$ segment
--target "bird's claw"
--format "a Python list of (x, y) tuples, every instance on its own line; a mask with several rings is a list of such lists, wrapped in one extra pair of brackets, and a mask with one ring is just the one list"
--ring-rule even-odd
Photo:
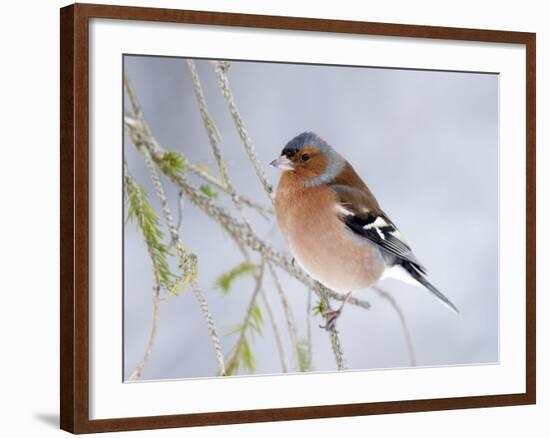
[(340, 316), (342, 312), (341, 308), (334, 310), (331, 309), (323, 312), (322, 314), (325, 318), (326, 322), (325, 325), (319, 325), (319, 327), (329, 331), (333, 329), (337, 320)]

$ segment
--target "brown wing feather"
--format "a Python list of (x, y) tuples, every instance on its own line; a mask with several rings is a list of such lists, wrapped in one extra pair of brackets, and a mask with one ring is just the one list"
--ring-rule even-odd
[(332, 181), (330, 185), (337, 193), (343, 207), (350, 210), (359, 217), (363, 217), (367, 211), (376, 214), (383, 214), (375, 197), (350, 164), (347, 162), (342, 172)]

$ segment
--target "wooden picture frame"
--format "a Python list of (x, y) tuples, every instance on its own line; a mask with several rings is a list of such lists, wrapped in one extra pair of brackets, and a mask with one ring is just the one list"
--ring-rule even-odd
[[(60, 17), (61, 145), (61, 234), (61, 289), (60, 352), (61, 374), (61, 428), (74, 433), (82, 433), (258, 422), (338, 417), (393, 413), (533, 404), (536, 399), (536, 274), (535, 180), (535, 53), (536, 41), (534, 33), (331, 20), (225, 13), (84, 4), (74, 4), (61, 9)], [(287, 408), (91, 420), (89, 414), (89, 251), (90, 247), (88, 142), (89, 130), (89, 22), (90, 18), (104, 18), (116, 20), (132, 20), (287, 30), (392, 36), (399, 37), (488, 42), (524, 45), (526, 49), (526, 235), (526, 380), (524, 393), (433, 399), (295, 407)]]

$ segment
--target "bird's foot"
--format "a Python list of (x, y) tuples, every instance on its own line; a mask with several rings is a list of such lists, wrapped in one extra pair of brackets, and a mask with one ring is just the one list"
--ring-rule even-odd
[(326, 322), (324, 326), (320, 324), (320, 328), (325, 328), (328, 332), (335, 328), (335, 324), (337, 320), (340, 316), (344, 307), (351, 296), (352, 292), (350, 291), (345, 295), (341, 305), (338, 309), (334, 310), (329, 307), (328, 309), (321, 313), (324, 318)]
[(333, 310), (335, 309), (330, 309), (323, 312), (322, 311), (322, 316), (324, 317), (326, 322), (325, 325), (320, 325), (319, 327), (329, 331), (336, 327), (335, 326), (337, 320), (340, 316), (342, 312), (342, 307), (337, 308), (339, 309)]

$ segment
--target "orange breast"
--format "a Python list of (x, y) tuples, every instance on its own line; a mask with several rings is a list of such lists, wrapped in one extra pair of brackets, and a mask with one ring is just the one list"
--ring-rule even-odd
[(277, 219), (281, 232), (292, 254), (309, 275), (331, 289), (344, 292), (370, 287), (379, 279), (385, 268), (384, 262), (378, 250), (365, 239), (353, 234), (338, 217), (336, 210), (336, 199), (332, 190), (327, 186), (307, 187), (296, 183), (290, 178), (285, 178), (289, 172), (284, 173), (277, 190), (275, 203)]

